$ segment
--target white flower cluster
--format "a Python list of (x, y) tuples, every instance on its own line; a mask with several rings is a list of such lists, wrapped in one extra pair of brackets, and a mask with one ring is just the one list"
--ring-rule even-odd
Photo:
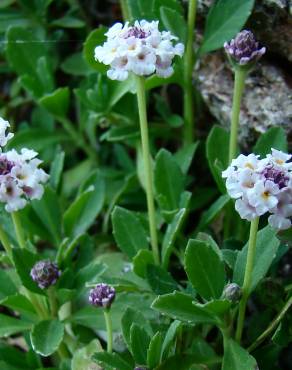
[(230, 166), (222, 173), (222, 177), (226, 179), (226, 188), (231, 198), (236, 199), (235, 208), (242, 218), (250, 221), (251, 220), (266, 213), (270, 213), (268, 220), (270, 225), (275, 228), (281, 230), (287, 229), (291, 227), (292, 211), (292, 155), (287, 154), (272, 148), (271, 154), (268, 154), (265, 159), (260, 159), (258, 155), (250, 154), (246, 156), (242, 154), (232, 161)]
[(95, 47), (95, 59), (103, 64), (111, 66), (107, 73), (110, 79), (123, 81), (127, 79), (130, 71), (139, 76), (147, 76), (155, 73), (159, 76), (165, 78), (169, 77), (173, 73), (172, 60), (177, 55), (182, 57), (184, 50), (184, 46), (182, 43), (172, 44), (178, 39), (167, 31), (160, 32), (158, 28), (158, 21), (149, 22), (142, 20), (140, 21), (135, 21), (134, 26), (130, 26), (127, 21), (124, 25), (117, 23), (112, 26), (105, 35), (107, 36), (107, 41), (101, 46)]
[[(44, 191), (43, 184), (47, 181), (49, 176), (43, 170), (38, 167), (41, 162), (40, 160), (36, 158), (38, 153), (32, 150), (23, 148), (20, 153), (13, 149), (3, 153), (1, 148), (0, 149), (0, 202), (5, 203), (5, 208), (7, 212), (13, 212), (24, 208), (28, 200), (39, 199), (42, 197)], [(8, 122), (0, 118), (0, 147), (4, 147), (13, 134), (5, 134), (6, 129), (10, 126)]]

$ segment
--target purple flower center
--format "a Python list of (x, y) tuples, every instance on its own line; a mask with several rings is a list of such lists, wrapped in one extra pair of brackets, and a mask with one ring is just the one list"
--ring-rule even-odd
[(0, 175), (6, 175), (10, 173), (12, 169), (15, 165), (15, 163), (10, 161), (4, 156), (2, 155), (0, 158)]
[(142, 29), (136, 26), (134, 26), (129, 29), (126, 35), (126, 38), (132, 37), (134, 36), (135, 38), (142, 39), (146, 38), (149, 34), (150, 33), (147, 33)]
[(266, 179), (267, 180), (273, 181), (274, 183), (278, 185), (279, 189), (281, 189), (287, 186), (288, 184), (289, 179), (285, 174), (284, 172), (271, 166), (265, 168), (262, 173), (263, 175)]

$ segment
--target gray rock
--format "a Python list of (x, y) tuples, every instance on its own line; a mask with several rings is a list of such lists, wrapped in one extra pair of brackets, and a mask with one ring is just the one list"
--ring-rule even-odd
[[(266, 62), (257, 65), (256, 69), (247, 77), (245, 90), (241, 106), (240, 127), (239, 139), (243, 146), (248, 147), (250, 142), (254, 142), (255, 138), (268, 129), (276, 125), (283, 127), (288, 134), (292, 134), (292, 91), (281, 70)], [(233, 73), (229, 65), (223, 52), (219, 51), (208, 55), (203, 58), (198, 66), (195, 74), (199, 90), (211, 112), (225, 128), (229, 128), (232, 104), (233, 82)]]

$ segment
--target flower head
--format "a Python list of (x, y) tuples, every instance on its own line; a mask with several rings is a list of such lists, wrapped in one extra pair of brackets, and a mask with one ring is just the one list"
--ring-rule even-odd
[[(43, 184), (47, 182), (49, 176), (41, 169), (37, 167), (42, 163), (39, 159), (36, 158), (37, 154), (35, 151), (23, 148), (20, 153), (13, 149), (6, 152), (0, 152), (0, 202), (5, 203), (5, 208), (7, 212), (13, 212), (21, 209), (25, 207), (28, 200), (39, 199), (42, 197), (44, 191)], [(9, 128), (9, 123), (0, 118), (0, 146), (7, 143), (7, 142), (14, 134), (9, 134), (5, 137), (5, 131), (8, 126)]]
[(96, 285), (96, 287), (90, 290), (89, 299), (89, 301), (92, 305), (101, 307), (106, 308), (110, 308), (115, 298), (115, 289), (112, 287), (106, 284), (102, 283)]
[(30, 275), (32, 279), (36, 282), (39, 287), (39, 288), (44, 289), (50, 287), (50, 286), (55, 284), (61, 274), (56, 264), (52, 262), (49, 260), (41, 260), (43, 261), (39, 261), (35, 264), (31, 270)]
[(236, 199), (235, 204), (235, 208), (243, 219), (251, 220), (264, 214), (270, 213), (268, 220), (271, 226), (277, 229), (287, 229), (291, 227), (292, 209), (292, 168), (291, 155), (282, 152), (272, 148), (271, 153), (263, 159), (259, 159), (259, 156), (252, 154), (246, 156), (242, 154), (232, 161), (230, 166), (222, 173), (222, 177), (226, 179), (226, 185), (227, 191), (231, 198)]
[(227, 54), (231, 59), (232, 61), (241, 66), (244, 66), (249, 64), (254, 63), (266, 52), (266, 47), (260, 47), (254, 36), (252, 32), (248, 30), (244, 30), (238, 33), (236, 37), (229, 42), (224, 42), (224, 47)]
[(148, 370), (148, 368), (146, 367), (140, 366), (138, 366), (133, 369), (135, 370)]
[(95, 47), (95, 59), (103, 64), (111, 66), (107, 73), (109, 79), (118, 80), (123, 80), (127, 79), (130, 72), (140, 76), (147, 76), (155, 73), (159, 76), (165, 78), (169, 77), (173, 73), (172, 60), (177, 55), (182, 57), (184, 50), (184, 45), (180, 43), (173, 44), (178, 39), (169, 32), (160, 32), (158, 28), (158, 21), (149, 22), (144, 20), (139, 21), (135, 21), (134, 25), (130, 25), (127, 21), (123, 26), (120, 22), (115, 24), (106, 32), (107, 40), (103, 45)]

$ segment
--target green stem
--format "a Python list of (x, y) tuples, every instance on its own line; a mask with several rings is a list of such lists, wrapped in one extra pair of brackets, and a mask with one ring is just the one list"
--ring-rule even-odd
[(108, 353), (112, 353), (113, 335), (112, 326), (112, 322), (110, 313), (110, 309), (104, 309), (104, 316), (106, 325), (107, 335), (107, 351)]
[(249, 352), (254, 351), (266, 338), (278, 325), (285, 315), (289, 309), (292, 305), (292, 297), (290, 297), (290, 298), (286, 303), (278, 315), (271, 323), (268, 327), (255, 341), (248, 349)]
[(184, 134), (184, 143), (189, 144), (193, 142), (194, 136), (194, 110), (192, 78), (193, 67), (194, 63), (194, 51), (193, 47), (194, 39), (194, 30), (195, 26), (196, 14), (197, 0), (189, 0), (188, 15), (187, 39), (186, 50), (184, 58), (184, 119), (185, 123)]
[(236, 68), (235, 73), (235, 81), (233, 95), (232, 113), (231, 120), (230, 140), (229, 145), (229, 164), (235, 157), (237, 152), (238, 140), (238, 128), (239, 124), (240, 112), (241, 99), (243, 94), (247, 72), (240, 68)]
[(235, 338), (240, 343), (242, 334), (245, 315), (247, 301), (250, 293), (250, 289), (252, 277), (252, 274), (254, 262), (256, 250), (256, 243), (259, 220), (259, 217), (257, 217), (251, 221), (249, 241), (248, 248), (246, 265), (244, 279), (242, 290), (242, 297), (239, 306), (239, 311), (237, 324), (237, 328)]
[(17, 212), (12, 212), (11, 214), (13, 222), (16, 235), (19, 246), (24, 249), (25, 247), (26, 249), (26, 245), (24, 233), (19, 215), (19, 213)]
[(55, 316), (56, 318), (58, 314), (58, 305), (56, 295), (55, 288), (56, 287), (52, 286), (48, 288), (47, 291), (50, 307), (51, 315), (54, 319)]
[(145, 88), (145, 82), (143, 77), (136, 76), (137, 93), (139, 114), (140, 120), (140, 124), (142, 147), (144, 167), (146, 192), (148, 212), (149, 223), (151, 243), (155, 264), (159, 264), (159, 255), (157, 234), (155, 214), (155, 210), (153, 190), (153, 171), (151, 163), (151, 159), (149, 145), (149, 140), (148, 127), (146, 107)]
[(124, 21), (126, 21), (130, 19), (130, 14), (127, 2), (127, 0), (120, 0), (120, 4), (123, 18)]
[(0, 224), (0, 240), (7, 254), (11, 261), (13, 261), (12, 256), (12, 248), (8, 237), (6, 233)]

